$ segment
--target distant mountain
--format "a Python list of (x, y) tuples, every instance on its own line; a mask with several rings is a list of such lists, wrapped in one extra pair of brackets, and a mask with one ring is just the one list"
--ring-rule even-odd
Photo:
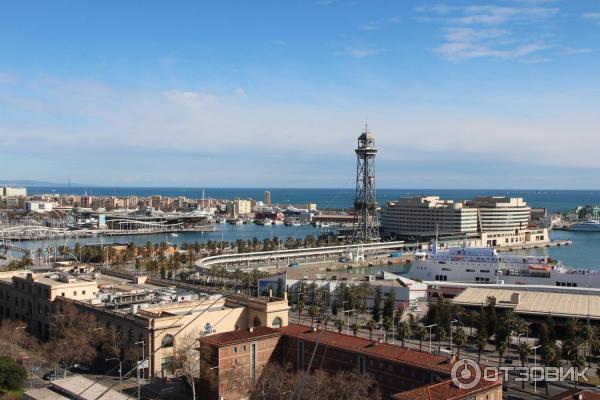
[(33, 187), (40, 186), (44, 187), (48, 186), (53, 187), (62, 187), (73, 186), (77, 187), (79, 186), (83, 186), (82, 184), (71, 182), (70, 184), (66, 183), (60, 183), (43, 181), (31, 180), (0, 180), (0, 186), (20, 186)]

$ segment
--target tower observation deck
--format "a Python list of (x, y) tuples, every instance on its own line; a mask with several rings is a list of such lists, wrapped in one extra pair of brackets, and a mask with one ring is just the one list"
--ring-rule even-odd
[(374, 161), (378, 150), (375, 147), (375, 141), (374, 136), (369, 130), (366, 124), (365, 129), (358, 139), (358, 145), (355, 151), (357, 158), (356, 181), (356, 189), (354, 203), (355, 216), (353, 230), (353, 237), (354, 241), (367, 242), (374, 241), (379, 239), (379, 227), (377, 215), (377, 208), (375, 182), (375, 166)]

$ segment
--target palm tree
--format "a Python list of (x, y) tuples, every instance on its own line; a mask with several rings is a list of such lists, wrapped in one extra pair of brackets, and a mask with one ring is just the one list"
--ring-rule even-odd
[(447, 335), (445, 328), (439, 325), (436, 325), (435, 329), (436, 339), (438, 342), (438, 354), (440, 354), (441, 350), (441, 346), (442, 342), (446, 339)]
[(322, 322), (324, 326), (324, 330), (326, 331), (327, 330), (327, 326), (331, 319), (330, 315), (327, 314), (326, 313), (322, 319)]
[(467, 338), (465, 330), (461, 327), (459, 327), (456, 331), (454, 338), (454, 341), (456, 345), (457, 349), (457, 358), (460, 358), (460, 351), (462, 347), (466, 344)]
[(352, 331), (354, 336), (356, 337), (360, 327), (359, 326), (358, 324), (354, 323), (351, 325), (351, 329)]
[(508, 345), (507, 338), (500, 340), (496, 340), (496, 352), (497, 350), (499, 357), (498, 364), (499, 368), (502, 364), (502, 359), (508, 347)]
[[(521, 366), (524, 367), (526, 366), (529, 354), (531, 353), (531, 347), (529, 343), (525, 341), (525, 342), (520, 343), (518, 347), (518, 351), (519, 357), (521, 361)], [(522, 384), (522, 388), (524, 389), (525, 381), (523, 380)]]
[[(558, 350), (555, 344), (551, 343), (546, 345), (542, 347), (541, 352), (541, 359), (543, 364), (547, 367), (556, 366), (558, 359)], [(546, 396), (550, 395), (549, 394), (549, 386), (546, 381)]]
[(384, 318), (382, 325), (384, 329), (385, 333), (385, 341), (387, 344), (388, 340), (388, 333), (391, 329), (393, 325), (391, 320), (388, 318)]
[(484, 350), (487, 343), (487, 338), (485, 334), (485, 329), (479, 329), (476, 338), (476, 345), (478, 352), (478, 365), (480, 362), (481, 355)]
[(314, 320), (317, 316), (319, 312), (319, 310), (316, 304), (312, 303), (314, 304), (311, 304), (308, 310), (309, 315), (311, 319), (311, 328), (313, 328)]
[(422, 341), (426, 339), (427, 331), (425, 327), (423, 326), (419, 326), (417, 329), (416, 334), (417, 338), (419, 341), (419, 351), (422, 351)]
[(411, 332), (411, 331), (410, 327), (408, 323), (404, 321), (401, 321), (398, 325), (398, 336), (401, 341), (402, 345), (402, 347), (404, 347), (405, 341), (406, 338), (410, 336)]
[(593, 344), (596, 338), (595, 337), (595, 332), (593, 328), (588, 324), (582, 327), (580, 331), (582, 338), (586, 344), (587, 345), (588, 357), (588, 367), (591, 367), (591, 356)]
[(367, 320), (366, 326), (369, 331), (369, 340), (372, 340), (372, 333), (376, 326), (376, 322), (372, 319), (371, 318), (368, 322)]
[(334, 324), (340, 334), (345, 326), (346, 323), (345, 322), (343, 319), (338, 319), (334, 321)]

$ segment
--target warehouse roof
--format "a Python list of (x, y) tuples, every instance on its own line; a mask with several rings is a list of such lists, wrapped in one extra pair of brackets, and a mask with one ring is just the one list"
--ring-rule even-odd
[(588, 293), (571, 293), (528, 290), (502, 289), (496, 288), (471, 287), (466, 289), (452, 300), (454, 304), (466, 306), (479, 306), (486, 301), (488, 297), (496, 297), (496, 305), (500, 308), (512, 308), (517, 314), (546, 315), (581, 318), (600, 319), (600, 295), (592, 292)]

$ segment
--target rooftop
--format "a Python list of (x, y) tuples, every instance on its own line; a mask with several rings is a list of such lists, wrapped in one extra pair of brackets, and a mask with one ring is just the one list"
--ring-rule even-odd
[(412, 390), (401, 392), (392, 396), (392, 400), (435, 400), (444, 399), (448, 400), (457, 399), (463, 399), (469, 396), (468, 398), (476, 398), (474, 396), (479, 393), (486, 391), (495, 386), (501, 385), (501, 379), (499, 378), (495, 381), (488, 381), (483, 379), (473, 388), (468, 390), (462, 389), (455, 385), (451, 379), (446, 380), (441, 382), (416, 388)]
[(469, 306), (480, 306), (489, 297), (495, 297), (497, 301), (497, 307), (512, 308), (516, 313), (536, 315), (550, 315), (560, 317), (572, 317), (600, 319), (600, 295), (594, 292), (586, 293), (571, 293), (529, 290), (507, 289), (476, 287), (469, 287), (452, 300), (454, 304)]
[(240, 330), (221, 333), (203, 337), (198, 339), (199, 342), (215, 346), (225, 346), (237, 343), (245, 342), (250, 340), (263, 339), (270, 337), (282, 336), (279, 330), (263, 326), (253, 327), (253, 330)]
[(52, 381), (51, 386), (43, 390), (35, 390), (26, 392), (27, 396), (31, 394), (31, 398), (42, 400), (61, 400), (66, 398), (82, 400), (126, 400), (131, 399), (131, 397), (109, 388), (101, 384), (80, 375), (75, 375), (62, 379)]
[(320, 345), (343, 349), (381, 359), (415, 367), (433, 370), (444, 373), (449, 374), (451, 369), (451, 365), (447, 357), (438, 356), (401, 347), (389, 344), (373, 342), (367, 339), (341, 334), (331, 331), (319, 330), (313, 331), (307, 326), (295, 324), (291, 324), (278, 330), (285, 335), (302, 339), (302, 340), (315, 342), (320, 338)]

